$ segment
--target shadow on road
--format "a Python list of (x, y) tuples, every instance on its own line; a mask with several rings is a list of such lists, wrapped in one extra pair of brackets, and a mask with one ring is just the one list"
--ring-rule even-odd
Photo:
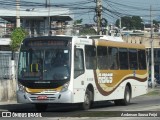
[[(2, 104), (4, 105), (0, 105), (0, 109), (1, 111), (5, 110), (3, 111), (18, 112), (37, 112), (37, 110), (35, 108), (34, 104)], [(79, 104), (49, 104), (47, 109), (46, 112), (66, 112), (81, 111), (79, 107)], [(115, 107), (113, 106), (117, 107), (115, 106), (114, 102), (108, 101), (104, 101), (100, 102), (95, 102), (92, 107), (91, 109), (96, 109), (94, 110), (101, 108), (106, 108), (106, 109), (111, 107)], [(134, 104), (136, 103), (130, 103), (130, 105)]]
[[(108, 108), (113, 107), (115, 106), (113, 102), (105, 101), (101, 102), (98, 102), (94, 103), (93, 108), (94, 111), (88, 111), (80, 110), (78, 105), (76, 104), (49, 104), (48, 108), (46, 112), (39, 112), (41, 113), (43, 117), (85, 117), (92, 116), (90, 117), (101, 116), (111, 116), (115, 115), (115, 113), (116, 112), (110, 111), (112, 112), (108, 111), (103, 113), (102, 111), (98, 111), (99, 108)], [(3, 104), (5, 105), (0, 105), (0, 110), (3, 111), (3, 110), (6, 111), (17, 113), (40, 113), (38, 112), (37, 112), (33, 104)], [(117, 114), (120, 114), (118, 113), (120, 112), (116, 113)]]
[[(13, 103), (15, 104), (4, 104), (0, 105), (0, 110), (8, 111), (13, 112), (37, 112), (35, 108), (34, 104), (17, 104)], [(49, 104), (47, 110), (47, 112), (69, 112), (76, 111), (80, 111), (79, 104)], [(96, 102), (94, 103), (92, 108), (94, 109), (103, 108), (111, 107), (115, 106), (113, 102), (105, 101), (101, 102)]]

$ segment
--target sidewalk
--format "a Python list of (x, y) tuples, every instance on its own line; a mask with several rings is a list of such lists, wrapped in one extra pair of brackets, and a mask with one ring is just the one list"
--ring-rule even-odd
[(153, 88), (149, 87), (148, 88), (148, 92), (152, 92), (155, 91), (160, 93), (160, 85), (158, 85), (158, 86)]
[(9, 104), (17, 104), (17, 101), (15, 100), (9, 100), (7, 101), (0, 101), (0, 105)]

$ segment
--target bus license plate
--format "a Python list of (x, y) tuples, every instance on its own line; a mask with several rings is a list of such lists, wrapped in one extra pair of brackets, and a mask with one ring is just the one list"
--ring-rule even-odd
[(47, 100), (49, 98), (46, 96), (37, 96), (37, 100)]

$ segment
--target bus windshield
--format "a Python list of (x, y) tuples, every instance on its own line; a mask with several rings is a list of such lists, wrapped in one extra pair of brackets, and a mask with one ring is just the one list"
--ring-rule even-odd
[(58, 48), (44, 48), (46, 47), (35, 48), (23, 49), (23, 47), (22, 46), (20, 53), (19, 59), (18, 74), (18, 78), (24, 80), (64, 80), (69, 79), (70, 75), (70, 50), (64, 47)]

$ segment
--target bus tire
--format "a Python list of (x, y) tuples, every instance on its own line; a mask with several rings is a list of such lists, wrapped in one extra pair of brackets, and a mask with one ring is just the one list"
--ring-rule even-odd
[(124, 95), (124, 99), (116, 100), (114, 101), (115, 105), (120, 106), (121, 105), (125, 106), (129, 104), (130, 103), (131, 95), (131, 91), (128, 85), (127, 85), (125, 89)]
[(125, 106), (129, 104), (130, 103), (131, 95), (131, 91), (128, 85), (127, 85), (125, 89), (124, 97), (125, 98), (121, 100), (121, 104)]
[(85, 94), (84, 101), (80, 106), (80, 107), (82, 110), (86, 110), (90, 109), (92, 101), (92, 95), (93, 93), (87, 89)]
[(39, 103), (35, 104), (35, 107), (38, 112), (45, 112), (48, 106), (48, 104), (42, 103)]

